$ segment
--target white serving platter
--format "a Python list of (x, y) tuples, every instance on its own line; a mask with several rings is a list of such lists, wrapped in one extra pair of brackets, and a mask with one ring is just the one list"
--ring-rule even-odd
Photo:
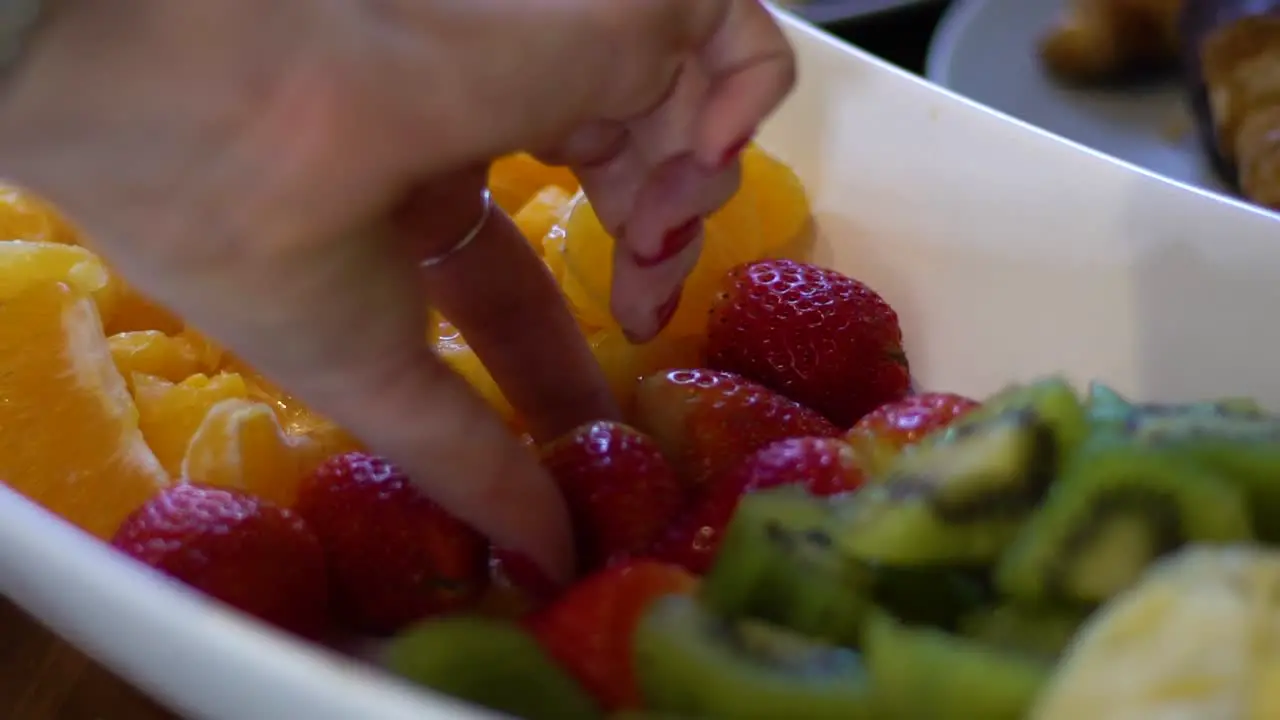
[[(763, 132), (763, 143), (796, 167), (812, 194), (820, 235), (817, 260), (865, 280), (901, 311), (912, 368), (923, 385), (981, 395), (1011, 381), (1063, 370), (1080, 382), (1099, 376), (1140, 397), (1178, 399), (1246, 393), (1280, 409), (1280, 226), (1276, 216), (1163, 179), (1074, 145), (950, 94), (834, 40), (802, 22), (783, 18), (800, 58), (800, 85), (788, 104)], [(184, 716), (214, 720), (353, 720), (478, 720), (492, 716), (402, 683), (355, 661), (295, 642), (148, 572), (20, 498), (0, 488), (0, 589), (59, 633)]]

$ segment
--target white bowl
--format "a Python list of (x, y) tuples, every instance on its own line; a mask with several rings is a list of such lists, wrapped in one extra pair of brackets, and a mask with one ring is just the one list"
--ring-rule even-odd
[[(801, 83), (786, 107), (764, 131), (763, 143), (796, 167), (812, 193), (821, 238), (817, 260), (867, 281), (901, 311), (913, 370), (923, 385), (981, 395), (1009, 382), (1063, 370), (1080, 382), (1099, 376), (1138, 396), (1174, 399), (1248, 394), (1280, 409), (1280, 233), (1277, 217), (1146, 174), (959, 99), (791, 20), (785, 20), (800, 57)], [(188, 717), (232, 720), (327, 719), (460, 720), (492, 717), (317, 648), (299, 644), (149, 572), (11, 493), (0, 490), (0, 590), (106, 665)]]

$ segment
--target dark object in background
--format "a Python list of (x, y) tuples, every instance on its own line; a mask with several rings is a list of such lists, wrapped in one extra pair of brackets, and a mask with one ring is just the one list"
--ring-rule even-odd
[[(1186, 0), (1180, 20), (1181, 60), (1183, 75), (1201, 144), (1224, 182), (1247, 195), (1252, 195), (1241, 183), (1239, 150), (1237, 134), (1249, 112), (1249, 98), (1235, 98), (1234, 109), (1226, 111), (1236, 117), (1215, 118), (1211, 108), (1206, 73), (1206, 60), (1210, 60), (1215, 68), (1244, 60), (1244, 55), (1273, 55), (1276, 66), (1280, 66), (1280, 46), (1268, 51), (1262, 48), (1239, 48), (1240, 55), (1234, 58), (1225, 57), (1230, 48), (1221, 47), (1225, 31), (1238, 30), (1240, 22), (1268, 16), (1280, 17), (1280, 3), (1276, 0)], [(1215, 59), (1203, 56), (1207, 42), (1216, 37), (1219, 41)], [(1216, 84), (1227, 85), (1220, 70), (1212, 79)], [(1269, 88), (1273, 96), (1280, 88)], [(1218, 130), (1220, 123), (1224, 128), (1224, 133)], [(1274, 129), (1280, 130), (1280, 121)]]
[[(814, 0), (801, 14), (813, 18), (837, 36), (913, 73), (922, 74), (932, 34), (948, 3), (943, 0), (930, 0), (907, 3), (881, 0)], [(879, 11), (844, 18), (836, 17), (823, 21), (815, 19), (829, 15), (836, 6), (850, 11), (856, 7), (865, 10), (869, 7), (878, 7)]]

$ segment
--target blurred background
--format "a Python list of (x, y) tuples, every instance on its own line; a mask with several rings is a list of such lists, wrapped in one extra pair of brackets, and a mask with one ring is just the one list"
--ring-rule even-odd
[(908, 0), (794, 0), (795, 12), (850, 42), (917, 74), (923, 74), (931, 37), (948, 3), (944, 0), (927, 0), (920, 2)]

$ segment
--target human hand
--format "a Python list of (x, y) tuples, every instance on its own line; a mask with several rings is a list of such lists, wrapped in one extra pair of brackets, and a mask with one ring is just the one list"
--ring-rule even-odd
[(656, 334), (661, 310), (697, 257), (698, 221), (737, 189), (736, 151), (789, 88), (793, 73), (789, 49), (757, 0), (296, 0), (172, 3), (162, 0), (58, 1), (0, 95), (0, 164), (7, 175), (52, 199), (86, 229), (96, 245), (131, 282), (402, 466), (435, 499), (506, 547), (524, 550), (557, 578), (571, 573), (572, 546), (564, 505), (552, 482), (473, 392), (423, 345), (425, 308), (432, 303), (458, 326), (539, 438), (618, 412), (551, 279), (505, 216), (495, 212), (474, 241), (429, 269), (419, 263), (449, 252), (481, 216), (480, 193), (489, 159), (523, 147), (574, 167), (606, 224), (619, 238), (615, 272), (614, 313), (635, 338)]

